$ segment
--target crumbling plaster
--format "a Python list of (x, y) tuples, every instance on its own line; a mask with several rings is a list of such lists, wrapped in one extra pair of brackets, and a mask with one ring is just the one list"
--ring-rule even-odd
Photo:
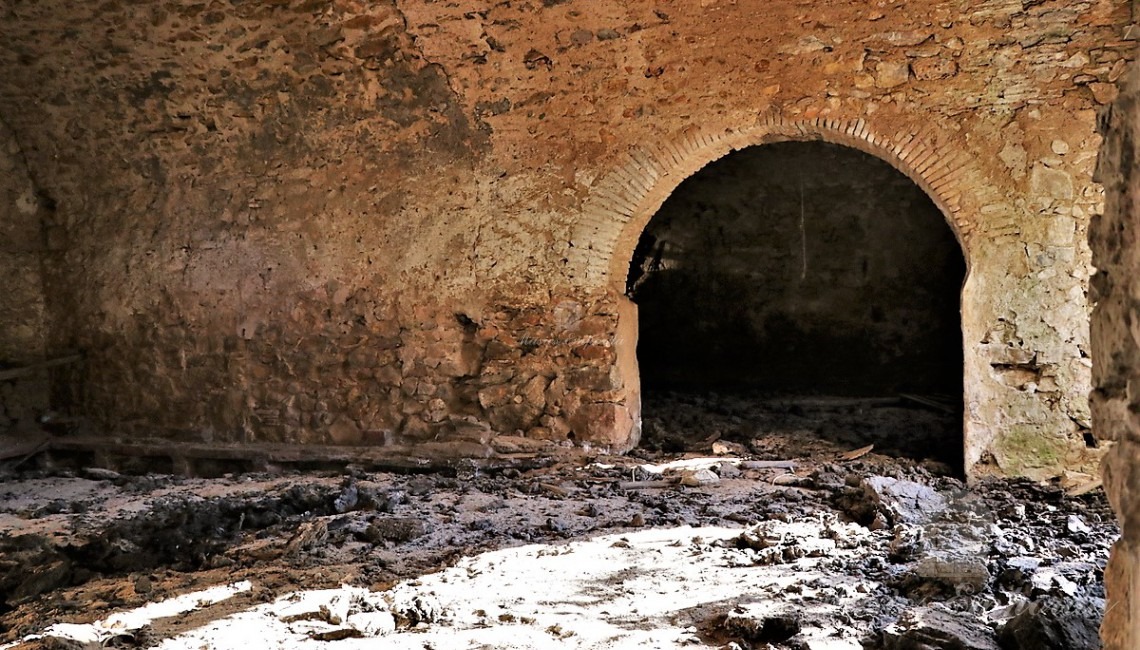
[(61, 378), (66, 405), (103, 434), (251, 443), (281, 441), (389, 445), (481, 455), (585, 443), (626, 450), (637, 440), (636, 312), (618, 290), (633, 244), (655, 208), (684, 177), (734, 148), (785, 139), (824, 139), (878, 154), (927, 189), (962, 242), (971, 270), (962, 298), (968, 471), (1045, 477), (1094, 462), (1088, 448), (1087, 218), (1100, 208), (1101, 191), (1092, 181), (1096, 108), (1109, 100), (1133, 45), (1121, 37), (1132, 16), (1122, 1), (1012, 3), (1007, 0), (856, 3), (727, 2), (676, 3), (564, 1), (477, 3), (327, 1), (89, 3), (11, 0), (0, 6), (0, 65), (5, 71), (0, 108), (23, 143), (32, 172), (58, 207), (48, 217), (47, 291), (52, 295), (50, 346), (85, 350), (86, 364)]

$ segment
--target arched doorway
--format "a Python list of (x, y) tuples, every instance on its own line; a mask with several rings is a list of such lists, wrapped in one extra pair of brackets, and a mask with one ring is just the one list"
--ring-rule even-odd
[[(743, 439), (782, 431), (810, 435), (843, 447), (874, 443), (882, 451), (941, 461), (961, 471), (963, 358), (959, 300), (966, 269), (961, 248), (942, 213), (923, 189), (882, 159), (852, 148), (819, 141), (785, 141), (742, 149), (706, 166), (677, 186), (646, 225), (633, 252), (625, 291), (639, 306), (639, 347), (645, 437), (649, 444), (684, 445), (686, 437), (730, 436)], [(712, 412), (700, 417), (693, 404)]]

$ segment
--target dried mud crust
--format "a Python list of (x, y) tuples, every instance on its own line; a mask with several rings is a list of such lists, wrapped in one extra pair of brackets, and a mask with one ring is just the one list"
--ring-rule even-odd
[(158, 476), (118, 476), (101, 470), (78, 476), (7, 470), (0, 489), (0, 642), (14, 641), (58, 622), (91, 622), (114, 612), (240, 578), (254, 581), (251, 592), (181, 617), (160, 620), (132, 636), (131, 644), (147, 646), (289, 592), (347, 584), (385, 591), (402, 580), (435, 572), (482, 552), (534, 543), (559, 545), (600, 535), (685, 526), (738, 528), (741, 534), (725, 542), (693, 544), (693, 554), (732, 552), (733, 562), (796, 572), (809, 560), (825, 573), (796, 587), (818, 599), (838, 598), (853, 578), (876, 586), (858, 608), (829, 621), (789, 612), (751, 614), (755, 602), (785, 601), (793, 591), (756, 592), (675, 613), (707, 645), (804, 648), (803, 631), (833, 624), (860, 636), (869, 648), (901, 647), (890, 638), (905, 638), (907, 621), (937, 619), (914, 615), (915, 608), (936, 607), (944, 618), (980, 621), (969, 633), (994, 641), (1003, 625), (1038, 600), (1078, 601), (1094, 627), (1103, 603), (1103, 568), (1117, 528), (1101, 492), (1071, 497), (1057, 486), (994, 480), (970, 488), (917, 462), (870, 453), (849, 462), (816, 444), (790, 468), (765, 466), (776, 450), (804, 449), (801, 440), (776, 435), (738, 446), (739, 454), (713, 458), (702, 473), (659, 466), (679, 456), (642, 449), (633, 457), (581, 459), (529, 472), (399, 475), (374, 473), (247, 475), (208, 480)]

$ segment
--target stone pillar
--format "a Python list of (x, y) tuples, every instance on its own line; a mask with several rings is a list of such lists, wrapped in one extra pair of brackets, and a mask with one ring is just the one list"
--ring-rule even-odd
[(601, 335), (600, 345), (611, 350), (597, 365), (598, 374), (605, 377), (600, 391), (597, 384), (593, 385), (594, 390), (587, 390), (588, 386), (576, 386), (578, 394), (574, 400), (579, 404), (570, 410), (568, 421), (576, 441), (602, 447), (616, 453), (623, 453), (635, 448), (641, 438), (640, 376), (636, 354), (638, 335), (637, 306), (625, 296), (611, 291), (606, 300), (616, 318), (612, 330)]
[(1100, 128), (1104, 139), (1095, 177), (1105, 188), (1105, 214), (1094, 219), (1090, 232), (1090, 243), (1097, 272), (1092, 281), (1092, 296), (1096, 304), (1092, 318), (1091, 337), (1094, 365), (1094, 389), (1091, 396), (1093, 424), (1097, 437), (1113, 446), (1102, 464), (1106, 492), (1121, 522), (1123, 535), (1114, 547), (1106, 575), (1108, 603), (1102, 630), (1106, 650), (1133, 650), (1140, 646), (1140, 501), (1140, 208), (1140, 175), (1136, 174), (1140, 151), (1140, 67), (1134, 67), (1117, 100), (1101, 117)]
[(622, 294), (618, 299), (618, 325), (614, 341), (617, 368), (622, 381), (623, 391), (623, 407), (628, 417), (629, 428), (626, 440), (619, 447), (628, 450), (633, 448), (639, 443), (641, 435), (641, 398), (640, 373), (637, 357), (637, 352), (639, 325), (638, 307), (634, 302)]

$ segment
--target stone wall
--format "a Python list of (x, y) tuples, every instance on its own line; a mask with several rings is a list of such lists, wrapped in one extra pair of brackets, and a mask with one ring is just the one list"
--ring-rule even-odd
[(944, 218), (924, 191), (886, 162), (857, 150), (816, 142), (790, 142), (748, 148), (713, 163), (682, 183), (647, 225), (630, 271), (640, 315), (639, 359), (644, 386), (748, 388), (781, 393), (884, 396), (899, 393), (947, 393), (960, 400), (962, 385), (962, 356), (959, 297), (965, 273), (962, 250)]
[[(572, 442), (626, 448), (637, 441), (636, 310), (621, 297), (621, 285), (640, 230), (681, 179), (735, 147), (783, 139), (828, 139), (876, 154), (916, 180), (953, 224), (971, 266), (963, 297), (967, 460), (971, 473), (1006, 472), (1042, 477), (1094, 461), (1087, 448), (1087, 219), (1102, 199), (1092, 180), (1095, 108), (1108, 100), (1132, 45), (1122, 39), (1129, 8), (1116, 0), (858, 3), (534, 1), (491, 4), (342, 0), (98, 2), (43, 0), (0, 3), (0, 108), (21, 143), (32, 174), (57, 208), (44, 216), (46, 237), (54, 243), (45, 268), (53, 348), (84, 350), (87, 363), (60, 377), (60, 403), (107, 435), (240, 442), (279, 440), (363, 444), (474, 441), (463, 453), (519, 448)], [(1036, 381), (1007, 381), (1010, 367)]]
[(1090, 235), (1094, 263), (1098, 271), (1091, 282), (1095, 306), (1092, 322), (1092, 340), (1094, 356), (1094, 389), (1091, 400), (1094, 429), (1100, 438), (1113, 444), (1103, 465), (1105, 488), (1122, 524), (1122, 537), (1116, 544), (1105, 576), (1110, 602), (1102, 628), (1107, 650), (1125, 650), (1140, 646), (1140, 464), (1140, 230), (1140, 178), (1136, 161), (1140, 159), (1140, 69), (1134, 66), (1117, 102), (1102, 115), (1101, 130), (1106, 135), (1097, 167), (1097, 179), (1105, 186), (1106, 198), (1104, 214), (1093, 219)]
[[(45, 244), (41, 227), (41, 214), (44, 210), (44, 198), (38, 195), (27, 169), (22, 150), (10, 129), (0, 119), (0, 276), (3, 280), (0, 292), (0, 369), (24, 367), (44, 360), (46, 328), (45, 319), (45, 300), (41, 270), (42, 253)], [(25, 429), (34, 425), (37, 418), (47, 410), (49, 394), (46, 371), (7, 380), (0, 380), (0, 433), (13, 429)]]

